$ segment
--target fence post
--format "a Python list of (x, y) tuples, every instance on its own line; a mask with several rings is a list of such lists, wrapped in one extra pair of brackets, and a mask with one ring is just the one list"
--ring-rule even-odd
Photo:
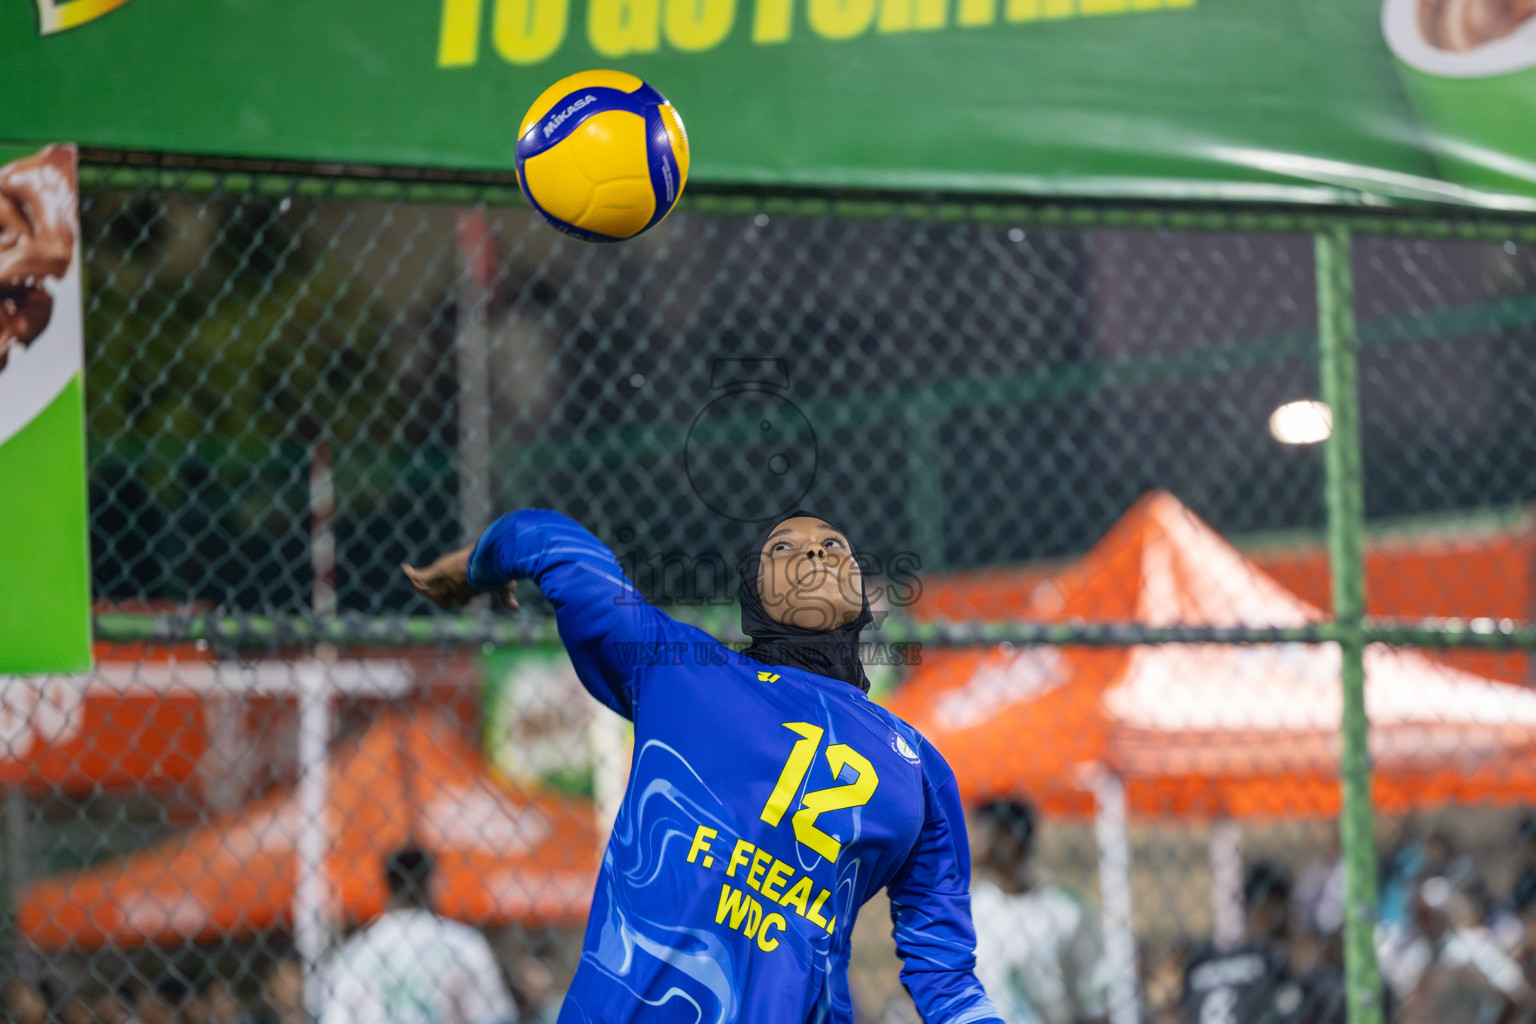
[(1341, 776), (1343, 804), (1340, 824), (1346, 883), (1345, 962), (1349, 1024), (1382, 1024), (1380, 985), (1374, 946), (1376, 915), (1376, 877), (1367, 718), (1364, 701), (1364, 644), (1363, 491), (1355, 349), (1356, 341), (1349, 229), (1339, 225), (1317, 233), (1315, 241), (1322, 397), (1332, 414), (1332, 433), (1325, 443), (1327, 515), (1334, 613), (1340, 638), (1343, 703)]

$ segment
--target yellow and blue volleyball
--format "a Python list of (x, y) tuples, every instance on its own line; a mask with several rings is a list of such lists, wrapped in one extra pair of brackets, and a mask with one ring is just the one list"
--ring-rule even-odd
[(555, 83), (540, 95), (521, 121), (516, 148), (516, 166), (520, 187), (531, 205), (558, 230), (587, 242), (614, 242), (633, 237), (660, 222), (675, 205), (685, 183), (689, 164), (688, 139), (680, 116), (660, 92), (636, 76), (617, 71), (597, 70), (574, 74)]

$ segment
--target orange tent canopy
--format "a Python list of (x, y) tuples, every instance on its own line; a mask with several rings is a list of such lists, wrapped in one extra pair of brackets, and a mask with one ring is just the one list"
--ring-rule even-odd
[(42, 793), (89, 793), (100, 790), (131, 790), (173, 787), (191, 782), (198, 762), (208, 745), (203, 702), (197, 694), (182, 690), (166, 692), (140, 686), (114, 687), (71, 676), (14, 677), (5, 681), (0, 709), (0, 785)]
[(216, 658), (189, 645), (157, 646), (95, 642), (92, 653), (100, 669), (88, 675), (9, 676), (0, 681), (0, 784), (42, 794), (173, 789), (194, 784), (197, 764), (209, 745), (203, 704), (198, 694), (184, 687), (164, 685), (163, 680), (175, 674), (178, 663), (200, 665)]
[[(1332, 815), (1339, 809), (1339, 655), (1336, 645), (1167, 645), (1124, 648), (993, 648), (931, 652), (890, 706), (925, 734), (949, 760), (968, 799), (1027, 794), (1055, 813), (1092, 814), (1091, 773), (1107, 769), (1124, 780), (1129, 809), (1142, 814), (1226, 817)], [(1462, 672), (1413, 652), (1372, 644), (1365, 654), (1377, 807), (1388, 811), (1449, 801), (1523, 802), (1536, 796), (1536, 692)], [(1322, 620), (1323, 612), (1278, 585), (1169, 494), (1158, 492), (1140, 499), (1080, 562), (1047, 580), (1032, 580), (1029, 594), (1020, 597), (1022, 617), (1038, 621), (1123, 621), (1153, 625), (1294, 627)]]
[[(164, 799), (168, 791), (196, 799), (201, 791), (200, 763), (211, 747), (210, 726), (221, 710), (208, 700), (226, 697), (281, 699), (294, 696), (305, 664), (271, 660), (246, 663), (222, 662), (201, 652), (153, 650), (140, 645), (96, 645), (99, 662), (90, 674), (16, 676), (0, 677), (0, 784), (41, 795), (156, 791)], [(384, 697), (404, 692), (411, 680), (406, 668), (395, 658), (339, 661), (327, 670), (338, 689), (346, 694)], [(128, 655), (144, 657), (143, 661), (119, 660)]]
[[(326, 822), (330, 837), (329, 873), (335, 918), (355, 924), (383, 911), (386, 895), (382, 871), (383, 857), (412, 838), (437, 860), (436, 908), (450, 917), (487, 926), (520, 921), (578, 923), (585, 918), (596, 870), (597, 843), (594, 817), (589, 804), (551, 795), (519, 793), (487, 776), (479, 753), (452, 727), (432, 714), (413, 719), (391, 710), (363, 735), (332, 754)], [(116, 862), (34, 883), (20, 899), (16, 920), (23, 936), (42, 949), (78, 949), (205, 940), (260, 931), (290, 923), (297, 865), (295, 850), (302, 824), (297, 793), (285, 789), (236, 814), (211, 822)]]

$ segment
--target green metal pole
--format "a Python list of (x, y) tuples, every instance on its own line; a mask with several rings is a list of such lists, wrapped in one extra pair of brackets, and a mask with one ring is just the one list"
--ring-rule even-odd
[(1340, 827), (1346, 880), (1345, 961), (1349, 1024), (1381, 1024), (1383, 1017), (1374, 942), (1377, 894), (1367, 717), (1364, 700), (1364, 579), (1363, 556), (1364, 512), (1356, 360), (1357, 335), (1354, 317), (1349, 231), (1341, 225), (1318, 232), (1315, 240), (1322, 396), (1332, 413), (1332, 432), (1325, 445), (1328, 534), (1334, 610), (1342, 657), (1343, 716), (1341, 768), (1343, 803)]

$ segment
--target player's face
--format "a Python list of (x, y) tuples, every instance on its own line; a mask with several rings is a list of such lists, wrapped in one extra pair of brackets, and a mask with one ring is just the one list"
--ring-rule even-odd
[(779, 623), (824, 632), (856, 620), (863, 607), (863, 577), (846, 537), (821, 520), (809, 517), (794, 517), (779, 524), (770, 535), (761, 552), (757, 587), (766, 613)]

